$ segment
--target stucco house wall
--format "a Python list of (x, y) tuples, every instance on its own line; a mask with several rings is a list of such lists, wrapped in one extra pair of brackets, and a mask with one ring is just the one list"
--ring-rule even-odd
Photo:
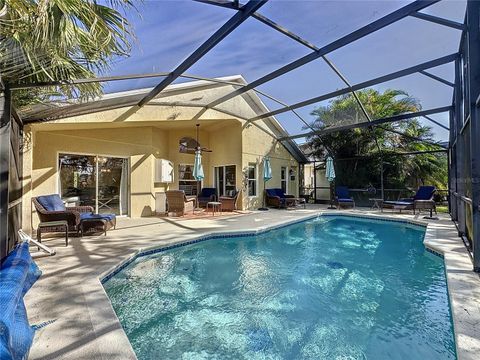
[[(129, 166), (128, 190), (129, 202), (128, 215), (132, 217), (155, 215), (155, 194), (170, 189), (179, 189), (179, 164), (193, 164), (194, 155), (179, 153), (179, 140), (186, 135), (195, 138), (196, 123), (200, 123), (199, 139), (202, 146), (209, 148), (213, 152), (204, 152), (202, 159), (205, 175), (202, 186), (207, 187), (214, 186), (214, 170), (215, 166), (236, 165), (236, 186), (241, 193), (238, 203), (239, 209), (253, 209), (260, 206), (263, 198), (263, 159), (267, 154), (271, 160), (273, 177), (267, 184), (267, 188), (280, 186), (280, 167), (284, 167), (295, 172), (295, 180), (288, 179), (288, 193), (298, 196), (298, 180), (299, 162), (274, 136), (271, 123), (257, 120), (256, 125), (247, 124), (247, 119), (265, 111), (251, 96), (234, 98), (224, 105), (224, 112), (207, 109), (199, 119), (191, 120), (200, 108), (179, 105), (184, 101), (210, 101), (231, 90), (232, 86), (206, 86), (196, 86), (192, 89), (181, 87), (153, 100), (151, 104), (139, 109), (127, 106), (68, 116), (60, 119), (27, 125), (24, 134), (24, 182), (23, 222), (27, 231), (36, 228), (38, 220), (31, 202), (31, 197), (59, 192), (58, 153), (109, 156), (127, 158)], [(174, 163), (174, 182), (167, 184), (154, 182), (155, 159), (166, 159)], [(250, 162), (257, 164), (257, 194), (253, 197), (248, 196), (245, 179), (245, 171)], [(162, 105), (169, 100), (171, 105)]]

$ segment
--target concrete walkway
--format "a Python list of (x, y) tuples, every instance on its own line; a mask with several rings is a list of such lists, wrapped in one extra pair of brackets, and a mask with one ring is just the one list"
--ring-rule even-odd
[[(288, 210), (273, 210), (237, 216), (206, 219), (143, 218), (139, 219), (119, 218), (116, 230), (109, 231), (107, 236), (87, 236), (83, 238), (72, 238), (69, 246), (65, 247), (63, 239), (59, 238), (44, 241), (47, 246), (55, 247), (58, 253), (54, 256), (35, 259), (43, 274), (26, 296), (26, 304), (31, 324), (39, 325), (29, 359), (135, 359), (134, 353), (118, 321), (98, 278), (121, 262), (127, 259), (136, 251), (154, 246), (161, 246), (184, 241), (212, 232), (253, 230), (282, 224), (324, 212), (326, 207), (311, 205), (306, 209)], [(443, 229), (442, 236), (436, 233), (429, 238), (432, 246), (440, 252), (451, 250), (435, 242), (435, 238), (445, 238), (457, 251), (454, 266), (468, 272), (468, 257), (459, 238), (455, 238), (455, 226), (446, 216), (441, 216), (441, 220), (433, 222), (429, 229), (435, 231)], [(469, 344), (474, 348), (480, 344), (480, 334), (474, 333), (480, 329), (480, 282), (477, 275), (470, 272), (468, 285), (462, 282), (465, 276), (460, 277), (463, 287), (455, 283), (465, 296), (467, 291), (474, 291), (472, 307), (473, 317), (466, 319), (461, 310), (455, 318), (473, 323), (466, 337), (473, 339)], [(413, 220), (414, 216), (410, 214), (373, 213), (365, 210), (335, 211), (339, 213), (371, 214)], [(474, 359), (466, 354), (462, 359)], [(461, 301), (455, 306), (464, 306)]]

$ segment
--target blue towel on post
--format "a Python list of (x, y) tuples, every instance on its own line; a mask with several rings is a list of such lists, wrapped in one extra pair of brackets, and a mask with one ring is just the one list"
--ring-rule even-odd
[(31, 258), (29, 251), (29, 246), (27, 242), (23, 242), (15, 247), (4, 260), (0, 267), (0, 359), (5, 360), (13, 360), (26, 359), (33, 340), (34, 331), (29, 324), (26, 309), (22, 298), (40, 276), (41, 272)]

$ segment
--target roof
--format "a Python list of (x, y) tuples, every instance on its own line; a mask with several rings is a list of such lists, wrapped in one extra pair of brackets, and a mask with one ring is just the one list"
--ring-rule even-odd
[[(33, 105), (22, 109), (19, 113), (25, 123), (47, 122), (55, 120), (90, 114), (116, 109), (135, 106), (153, 88), (143, 88), (106, 94), (89, 101), (78, 101), (46, 103)], [(203, 108), (210, 102), (222, 94), (247, 84), (244, 78), (240, 75), (184, 82), (170, 85), (153, 99), (147, 106), (190, 107)], [(250, 109), (242, 109), (237, 106), (234, 110), (229, 108), (232, 104), (226, 103), (219, 107), (211, 109), (244, 120), (248, 119), (255, 115), (263, 114), (270, 111), (253, 90), (249, 91), (239, 96), (249, 105)], [(288, 133), (275, 118), (271, 116), (261, 120), (276, 138), (283, 138), (288, 137)], [(290, 139), (279, 140), (294, 158), (301, 163), (308, 163), (308, 159), (294, 141)], [(195, 93), (195, 96), (189, 95)]]

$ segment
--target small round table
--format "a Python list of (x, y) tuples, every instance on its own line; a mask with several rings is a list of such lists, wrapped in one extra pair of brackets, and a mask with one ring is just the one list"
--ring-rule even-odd
[(373, 201), (373, 204), (371, 208), (372, 210), (377, 209), (383, 211), (383, 199), (379, 198), (371, 198), (368, 200)]
[(218, 211), (222, 212), (222, 203), (220, 202), (212, 201), (207, 203), (207, 204), (206, 208), (207, 212), (210, 206), (212, 209), (212, 215), (215, 216), (215, 212)]

